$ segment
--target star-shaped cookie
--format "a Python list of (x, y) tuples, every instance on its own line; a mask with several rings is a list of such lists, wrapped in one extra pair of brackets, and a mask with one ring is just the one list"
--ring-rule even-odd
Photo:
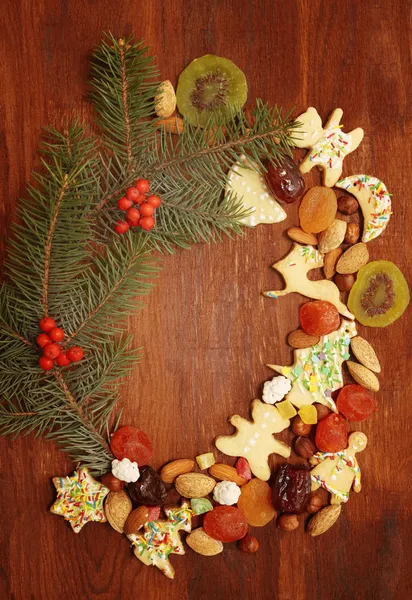
[(69, 522), (74, 532), (78, 533), (87, 522), (92, 521), (106, 522), (106, 519), (103, 508), (103, 503), (104, 499), (110, 490), (97, 481), (91, 476), (87, 467), (83, 467), (73, 472), (73, 476), (61, 477), (53, 477), (53, 483), (57, 491), (57, 499), (50, 509), (51, 513), (62, 516)]
[(342, 109), (338, 108), (333, 111), (323, 129), (322, 121), (315, 108), (309, 107), (306, 112), (297, 117), (296, 122), (300, 123), (299, 127), (295, 129), (293, 134), (295, 146), (301, 148), (309, 148), (310, 152), (306, 156), (299, 168), (302, 173), (308, 173), (315, 165), (323, 170), (323, 182), (326, 187), (333, 187), (342, 175), (343, 159), (357, 148), (363, 139), (364, 133), (363, 128), (358, 128), (348, 133), (344, 133), (340, 124), (343, 113)]
[(164, 510), (168, 520), (160, 520), (149, 522), (144, 525), (144, 533), (140, 534), (131, 534), (127, 536), (132, 544), (135, 556), (145, 564), (155, 566), (161, 570), (164, 575), (171, 579), (174, 578), (175, 571), (168, 558), (170, 554), (176, 554), (183, 555), (185, 552), (179, 533), (180, 531), (191, 532), (191, 520), (193, 513), (188, 504), (185, 500), (180, 507), (169, 507)]

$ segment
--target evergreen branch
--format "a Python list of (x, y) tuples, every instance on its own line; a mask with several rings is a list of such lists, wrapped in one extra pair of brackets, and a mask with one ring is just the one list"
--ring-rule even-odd
[(119, 42), (119, 51), (121, 68), (120, 69), (121, 73), (122, 85), (122, 100), (124, 117), (125, 129), (125, 146), (127, 151), (127, 155), (128, 163), (130, 164), (132, 160), (132, 149), (131, 144), (129, 108), (128, 99), (128, 86), (126, 72), (126, 65), (124, 45), (124, 41), (122, 38)]

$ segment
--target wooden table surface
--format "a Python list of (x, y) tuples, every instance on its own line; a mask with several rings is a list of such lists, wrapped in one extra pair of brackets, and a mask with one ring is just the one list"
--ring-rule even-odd
[[(370, 245), (371, 258), (394, 260), (411, 277), (410, 245), (412, 221), (411, 199), (412, 141), (411, 0), (310, 0), (146, 0), (17, 0), (1, 3), (0, 76), (1, 159), (0, 164), (1, 238), (4, 242), (15, 211), (16, 199), (24, 194), (25, 183), (38, 160), (38, 145), (43, 124), (61, 125), (63, 114), (75, 112), (87, 117), (90, 113), (86, 92), (90, 53), (104, 31), (144, 37), (156, 57), (161, 76), (176, 83), (179, 72), (194, 58), (210, 52), (233, 59), (247, 75), (251, 100), (258, 96), (298, 112), (314, 105), (325, 119), (335, 107), (343, 108), (345, 131), (362, 125), (366, 135), (359, 149), (344, 161), (344, 175), (365, 172), (383, 179), (393, 194), (394, 215), (386, 234)], [(256, 532), (261, 550), (255, 555), (246, 555), (230, 544), (219, 557), (202, 557), (188, 550), (186, 557), (171, 557), (177, 573), (174, 583), (132, 557), (127, 541), (107, 525), (89, 524), (76, 536), (63, 520), (47, 512), (55, 494), (50, 478), (71, 473), (71, 461), (52, 444), (30, 436), (19, 440), (0, 439), (1, 465), (0, 521), (1, 598), (19, 600), (162, 598), (178, 599), (343, 600), (406, 600), (412, 597), (411, 459), (410, 337), (411, 311), (386, 330), (359, 328), (374, 345), (383, 364), (377, 414), (359, 426), (369, 436), (369, 446), (360, 458), (363, 477), (363, 493), (352, 495), (337, 525), (328, 534), (312, 540), (301, 528), (292, 534), (281, 533), (274, 522)], [(247, 231), (246, 237), (180, 252), (166, 258), (162, 275), (143, 312), (130, 318), (129, 327), (136, 335), (136, 345), (145, 345), (145, 359), (123, 386), (124, 421), (143, 428), (151, 435), (155, 448), (155, 468), (172, 458), (191, 457), (212, 449), (213, 436), (230, 432), (226, 417), (235, 412), (247, 415), (250, 400), (259, 395), (262, 382), (271, 377), (265, 362), (289, 363), (292, 354), (284, 339), (298, 324), (299, 295), (273, 301), (259, 294), (279, 282), (269, 265), (286, 253), (290, 244), (283, 231), (297, 222), (295, 205), (290, 207), (287, 221)], [(320, 181), (317, 173), (309, 181)]]

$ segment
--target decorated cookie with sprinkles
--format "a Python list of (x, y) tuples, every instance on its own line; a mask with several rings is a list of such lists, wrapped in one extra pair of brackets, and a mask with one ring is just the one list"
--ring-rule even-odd
[(232, 436), (219, 436), (215, 442), (216, 447), (226, 455), (246, 458), (254, 475), (260, 479), (267, 481), (270, 477), (271, 473), (268, 461), (269, 454), (276, 453), (288, 459), (292, 450), (286, 444), (274, 438), (273, 434), (286, 429), (290, 423), (289, 419), (284, 418), (275, 406), (266, 404), (257, 399), (251, 403), (252, 422), (237, 415), (233, 415), (228, 421), (238, 430)]
[(240, 162), (236, 162), (231, 168), (228, 174), (228, 181), (225, 192), (226, 195), (233, 194), (242, 202), (244, 209), (250, 211), (250, 215), (244, 218), (241, 222), (249, 227), (253, 227), (261, 223), (267, 224), (280, 222), (286, 219), (286, 214), (275, 198), (271, 194), (269, 190), (264, 177), (258, 170), (256, 165), (242, 155), (240, 158)]
[(363, 128), (358, 128), (348, 133), (344, 133), (340, 124), (343, 112), (340, 108), (335, 109), (330, 116), (324, 128), (322, 126), (322, 121), (315, 108), (309, 107), (306, 112), (297, 117), (296, 121), (299, 125), (294, 132), (294, 146), (301, 148), (310, 148), (309, 152), (299, 167), (302, 173), (308, 173), (315, 165), (323, 170), (323, 184), (328, 187), (333, 187), (339, 179), (342, 173), (343, 163), (344, 158), (358, 147), (364, 136)]
[(94, 479), (90, 474), (87, 467), (82, 467), (74, 472), (72, 476), (64, 477), (53, 477), (53, 483), (57, 491), (57, 499), (50, 509), (51, 513), (62, 516), (69, 522), (74, 532), (78, 533), (87, 522), (94, 521), (106, 522), (106, 519), (103, 508), (103, 502), (106, 496), (109, 492), (109, 489)]
[(273, 370), (290, 379), (293, 388), (285, 397), (298, 408), (315, 403), (323, 404), (335, 412), (337, 412), (336, 406), (332, 398), (332, 392), (343, 387), (342, 363), (350, 358), (349, 349), (351, 338), (357, 335), (355, 323), (343, 319), (340, 328), (332, 333), (321, 337), (319, 343), (310, 348), (298, 349), (294, 351), (294, 364), (289, 367), (274, 365), (267, 365)]
[(386, 228), (392, 214), (391, 197), (384, 183), (378, 178), (364, 174), (350, 176), (343, 179), (336, 184), (336, 187), (343, 189), (355, 196), (358, 201), (364, 217), (364, 228), (362, 237), (362, 241), (366, 243), (378, 237)]
[(355, 454), (364, 450), (367, 444), (367, 437), (364, 433), (358, 432), (354, 432), (349, 437), (349, 446), (344, 450), (336, 453), (322, 452), (317, 453), (310, 458), (310, 463), (315, 466), (311, 471), (312, 492), (322, 487), (331, 493), (331, 504), (340, 504), (348, 501), (349, 497), (349, 493), (352, 488), (356, 492), (361, 492), (361, 472)]

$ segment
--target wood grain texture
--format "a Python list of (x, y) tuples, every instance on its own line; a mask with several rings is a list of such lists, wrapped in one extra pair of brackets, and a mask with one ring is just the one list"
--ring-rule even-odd
[[(325, 119), (336, 106), (342, 106), (346, 131), (361, 125), (367, 134), (359, 149), (344, 161), (344, 174), (367, 172), (382, 179), (393, 194), (394, 216), (386, 234), (370, 245), (371, 259), (392, 259), (411, 277), (410, 243), (412, 222), (410, 191), (412, 122), (411, 20), (410, 0), (342, 0), (338, 2), (315, 0), (163, 0), (17, 0), (0, 4), (0, 78), (0, 223), (2, 244), (6, 238), (18, 199), (38, 159), (38, 145), (43, 124), (61, 125), (64, 113), (88, 114), (87, 81), (91, 51), (105, 29), (119, 35), (133, 31), (144, 38), (156, 56), (162, 77), (176, 81), (178, 73), (191, 59), (209, 52), (232, 58), (248, 77), (251, 100), (257, 95), (299, 112), (313, 104)], [(52, 444), (39, 439), (0, 440), (1, 472), (0, 517), (1, 546), (0, 598), (18, 600), (162, 598), (178, 599), (343, 600), (405, 600), (412, 597), (410, 558), (412, 554), (411, 487), (410, 312), (387, 330), (359, 330), (375, 346), (383, 367), (377, 413), (360, 427), (369, 437), (369, 447), (360, 457), (363, 476), (363, 493), (353, 494), (337, 525), (326, 535), (312, 540), (301, 529), (289, 535), (278, 531), (274, 522), (256, 533), (261, 546), (257, 555), (246, 555), (230, 544), (220, 556), (205, 559), (188, 549), (186, 557), (171, 557), (177, 573), (174, 583), (134, 559), (126, 541), (107, 525), (89, 524), (76, 536), (63, 520), (46, 511), (55, 498), (50, 477), (71, 472), (71, 462)], [(138, 344), (145, 346), (145, 358), (123, 387), (124, 420), (148, 430), (154, 442), (156, 468), (169, 459), (194, 455), (212, 449), (213, 436), (230, 432), (226, 417), (235, 412), (247, 415), (249, 402), (260, 393), (261, 383), (271, 375), (264, 363), (288, 364), (292, 357), (285, 336), (298, 325), (299, 296), (295, 295), (276, 301), (262, 297), (259, 292), (280, 283), (269, 266), (287, 252), (290, 243), (283, 232), (297, 223), (296, 206), (290, 206), (287, 221), (278, 225), (257, 227), (241, 239), (196, 248), (165, 259), (163, 273), (143, 312), (129, 320)], [(318, 173), (307, 180), (319, 181)]]

